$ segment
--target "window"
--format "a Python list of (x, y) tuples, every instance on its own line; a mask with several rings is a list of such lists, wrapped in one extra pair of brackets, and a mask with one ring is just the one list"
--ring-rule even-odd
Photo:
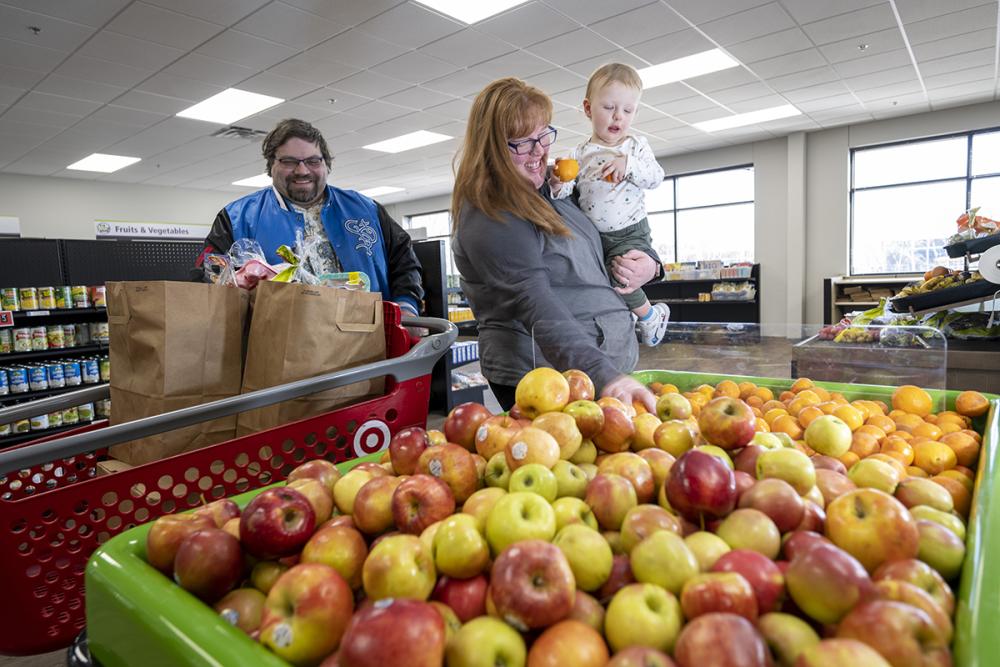
[(450, 244), (450, 236), (451, 228), (449, 211), (439, 211), (430, 213), (406, 216), (404, 220), (403, 227), (408, 230), (415, 229), (425, 229), (427, 235), (426, 240), (444, 240), (447, 272), (449, 276), (458, 274)]
[(676, 176), (665, 179), (660, 187), (646, 193), (646, 204), (654, 248), (665, 263), (718, 259), (727, 262), (754, 261), (754, 168), (749, 165), (735, 168)]
[(956, 229), (953, 221), (969, 207), (981, 207), (980, 213), (994, 217), (1000, 207), (1000, 131), (992, 130), (852, 150), (850, 274), (867, 274), (923, 272), (936, 265), (961, 268), (962, 259), (949, 259), (943, 248)]

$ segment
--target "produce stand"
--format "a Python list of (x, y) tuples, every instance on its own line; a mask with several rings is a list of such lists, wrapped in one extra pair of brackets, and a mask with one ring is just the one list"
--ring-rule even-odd
[[(95, 553), (87, 567), (87, 619), (90, 647), (94, 657), (105, 667), (141, 664), (147, 667), (189, 665), (288, 665), (230, 624), (145, 562), (145, 540), (149, 525), (134, 528), (108, 542)], [(956, 666), (983, 667), (992, 664), (994, 646), (993, 629), (1000, 604), (1000, 585), (995, 574), (987, 570), (986, 555), (1000, 548), (1000, 499), (992, 491), (991, 478), (997, 473), (997, 446), (1000, 441), (1000, 398), (992, 394), (990, 411), (977, 423), (985, 431), (968, 530), (968, 549), (958, 595), (955, 650)], [(702, 383), (716, 384), (723, 379), (749, 381), (778, 391), (790, 387), (791, 379), (782, 379), (652, 370), (636, 372), (635, 377), (644, 383), (661, 382), (689, 388)], [(827, 389), (844, 393), (847, 398), (890, 399), (893, 389), (886, 386), (819, 383)], [(930, 390), (941, 409), (953, 407), (957, 391)], [(234, 497), (243, 507), (259, 490)], [(365, 458), (341, 464), (342, 469), (351, 468)]]
[[(165, 514), (187, 510), (204, 502), (256, 489), (283, 479), (293, 467), (308, 459), (321, 457), (338, 463), (386, 448), (392, 432), (426, 423), (431, 369), (458, 335), (453, 325), (441, 319), (409, 318), (404, 324), (434, 331), (411, 348), (397, 305), (386, 303), (384, 316), (388, 359), (103, 429), (93, 425), (67, 436), (26, 444), (0, 452), (0, 564), (5, 576), (7, 602), (0, 609), (0, 655), (31, 655), (66, 647), (84, 627), (84, 572), (89, 555), (112, 537)], [(97, 475), (96, 463), (111, 445), (381, 376), (387, 376), (385, 395), (282, 426), (107, 475)], [(77, 400), (63, 396), (44, 401)], [(147, 645), (142, 661), (152, 658)], [(0, 419), (9, 419), (6, 411), (0, 411)]]

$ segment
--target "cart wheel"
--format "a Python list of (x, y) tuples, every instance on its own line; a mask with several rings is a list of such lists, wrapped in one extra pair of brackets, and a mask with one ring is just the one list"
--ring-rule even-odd
[(85, 628), (74, 640), (67, 650), (66, 663), (68, 667), (100, 667), (100, 663), (90, 655), (86, 631)]

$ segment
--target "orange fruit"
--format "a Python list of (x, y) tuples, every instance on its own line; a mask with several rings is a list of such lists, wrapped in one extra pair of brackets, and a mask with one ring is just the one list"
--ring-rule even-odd
[(861, 458), (865, 458), (879, 451), (879, 444), (877, 439), (873, 436), (869, 434), (855, 432), (852, 437), (852, 443), (849, 451), (853, 452)]
[(814, 386), (809, 390), (816, 394), (820, 399), (822, 401), (828, 401), (831, 399), (831, 395), (829, 391), (822, 387), (818, 386)]
[(893, 409), (887, 413), (887, 416), (895, 421), (901, 415), (907, 414), (906, 411)]
[(677, 386), (673, 384), (667, 383), (668, 384), (663, 384), (659, 392), (660, 396), (669, 393), (679, 393), (679, 390)]
[(907, 441), (912, 441), (913, 437), (909, 432), (901, 430), (896, 430), (898, 431), (894, 431), (892, 435), (902, 438)]
[(753, 408), (759, 408), (763, 405), (763, 401), (758, 396), (754, 395), (750, 395), (743, 401)]
[(576, 159), (568, 158), (557, 158), (553, 168), (553, 173), (560, 181), (565, 182), (571, 181), (575, 179), (579, 172), (579, 164)]
[(809, 423), (819, 416), (823, 416), (824, 414), (822, 410), (816, 406), (807, 406), (800, 411), (797, 416), (800, 425), (804, 428), (808, 427)]
[(726, 397), (739, 398), (740, 396), (740, 390), (738, 384), (730, 380), (724, 380), (718, 383), (718, 384), (713, 392), (713, 397), (728, 396)]
[(788, 415), (788, 411), (783, 408), (773, 408), (765, 412), (764, 413), (763, 417), (768, 424), (773, 426), (775, 420), (779, 417)]
[(838, 392), (831, 392), (831, 400), (838, 403), (846, 403), (848, 402), (842, 393)]
[(774, 396), (773, 391), (766, 387), (758, 387), (754, 390), (754, 394), (759, 397), (765, 402), (773, 400)]
[(866, 424), (860, 427), (856, 432), (865, 433), (869, 434), (875, 437), (880, 444), (884, 441), (887, 435), (883, 430), (875, 426)]
[(787, 412), (785, 404), (780, 401), (771, 399), (766, 401), (760, 408), (766, 413), (770, 410), (775, 409), (780, 409)]
[(971, 504), (972, 495), (964, 485), (955, 479), (947, 477), (943, 477), (939, 476), (932, 476), (931, 479), (946, 489), (952, 497), (955, 510), (959, 512), (964, 517), (968, 517)]
[(746, 381), (738, 384), (738, 386), (740, 393), (740, 398), (745, 400), (749, 396), (753, 395), (754, 390), (757, 388), (755, 384), (751, 382)]
[(786, 403), (795, 397), (795, 393), (791, 391), (787, 390), (783, 391), (779, 394), (779, 400)]
[(804, 432), (796, 418), (789, 415), (783, 415), (778, 417), (770, 424), (772, 432), (783, 432), (789, 435), (794, 440), (800, 440)]
[(928, 473), (922, 469), (918, 467), (910, 465), (911, 466), (907, 466), (907, 471), (910, 477), (916, 477), (929, 478)]
[(711, 384), (702, 384), (697, 386), (694, 390), (700, 392), (705, 393), (710, 396), (714, 393), (715, 389)]
[(951, 421), (939, 421), (937, 425), (941, 429), (942, 435), (946, 435), (950, 433), (958, 432), (962, 430), (962, 427), (955, 423)]
[(895, 419), (896, 426), (898, 431), (905, 431), (912, 434), (915, 428), (925, 423), (921, 417), (915, 414), (906, 413), (901, 415)]
[(901, 438), (895, 437), (889, 437), (882, 443), (880, 452), (897, 458), (906, 466), (910, 466), (914, 460), (914, 451), (912, 446), (907, 442)]
[(857, 400), (850, 402), (850, 405), (860, 412), (866, 421), (871, 415), (871, 407), (864, 401)]
[(838, 459), (841, 463), (843, 463), (848, 470), (856, 463), (861, 459), (856, 453), (849, 451), (844, 454)]
[(979, 455), (980, 445), (972, 437), (960, 432), (945, 434), (939, 441), (952, 449), (956, 455), (957, 464), (964, 467), (973, 468), (976, 464)]
[(801, 411), (808, 407), (812, 407), (812, 404), (808, 402), (808, 400), (798, 397), (796, 397), (789, 402), (787, 408), (788, 412), (793, 416), (798, 416)]
[(759, 408), (751, 406), (751, 410), (753, 413), (755, 417), (761, 417), (764, 415), (763, 414)]
[(970, 417), (977, 417), (985, 413), (989, 407), (989, 401), (980, 393), (976, 391), (965, 391), (956, 396), (955, 409), (959, 414)]
[(933, 413), (925, 416), (924, 421), (929, 424), (937, 425), (938, 421), (938, 416)]
[(933, 408), (933, 400), (929, 394), (924, 390), (914, 385), (903, 385), (895, 390), (892, 396), (892, 407), (909, 413), (918, 415), (922, 417), (930, 414)]
[(939, 473), (952, 468), (957, 464), (957, 457), (954, 451), (944, 443), (931, 441), (924, 441), (913, 444), (914, 454), (914, 464), (923, 469), (933, 476)]
[(835, 409), (841, 405), (831, 400), (820, 403), (816, 406), (822, 410), (826, 414), (834, 414)]
[(911, 432), (915, 437), (920, 436), (929, 438), (933, 440), (937, 440), (941, 437), (942, 433), (941, 429), (937, 425), (925, 422), (924, 424), (917, 425)]
[(866, 423), (866, 424), (875, 426), (883, 430), (887, 434), (893, 433), (896, 429), (896, 423), (890, 418), (882, 414), (870, 416)]
[(884, 401), (878, 400), (876, 401), (871, 401), (877, 406), (878, 406), (881, 413), (883, 416), (889, 412), (889, 407)]
[(876, 453), (867, 458), (869, 458), (885, 462), (891, 465), (899, 474), (901, 480), (907, 477), (906, 467), (898, 458), (880, 453)]
[(793, 383), (790, 388), (791, 392), (797, 393), (810, 388), (814, 386), (813, 382), (807, 378), (798, 378)]
[(838, 417), (848, 425), (854, 432), (865, 423), (864, 417), (860, 410), (850, 405), (840, 405), (835, 408), (832, 414)]
[(982, 443), (982, 435), (977, 432), (973, 430), (969, 429), (963, 429), (961, 432), (969, 435), (975, 439), (978, 443)]
[(760, 417), (758, 417), (755, 421), (756, 424), (755, 431), (760, 432), (770, 432), (770, 427), (767, 421)]

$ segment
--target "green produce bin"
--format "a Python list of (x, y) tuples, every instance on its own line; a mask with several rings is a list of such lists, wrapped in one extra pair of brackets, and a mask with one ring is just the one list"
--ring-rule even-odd
[[(142, 667), (288, 665), (226, 622), (211, 609), (175, 585), (145, 562), (146, 524), (113, 538), (94, 553), (86, 570), (86, 598), (87, 628), (91, 654), (105, 667), (144, 666)], [(968, 528), (967, 553), (958, 592), (954, 649), (956, 667), (987, 667), (996, 664), (995, 628), (1000, 626), (1000, 572), (989, 569), (986, 557), (989, 553), (1000, 554), (1000, 501), (991, 484), (998, 465), (996, 448), (1000, 442), (1000, 396), (986, 395), (991, 401), (990, 411), (975, 424), (984, 434)], [(634, 374), (639, 381), (672, 383), (684, 389), (704, 383), (716, 384), (722, 380), (747, 381), (779, 391), (789, 388), (792, 380), (665, 371), (644, 371)], [(893, 388), (873, 385), (853, 385), (817, 382), (820, 387), (843, 393), (848, 399), (864, 398), (890, 401)], [(952, 409), (957, 391), (930, 390), (937, 410)], [(341, 464), (342, 471), (376, 458), (378, 454)], [(259, 490), (233, 498), (242, 508)]]

